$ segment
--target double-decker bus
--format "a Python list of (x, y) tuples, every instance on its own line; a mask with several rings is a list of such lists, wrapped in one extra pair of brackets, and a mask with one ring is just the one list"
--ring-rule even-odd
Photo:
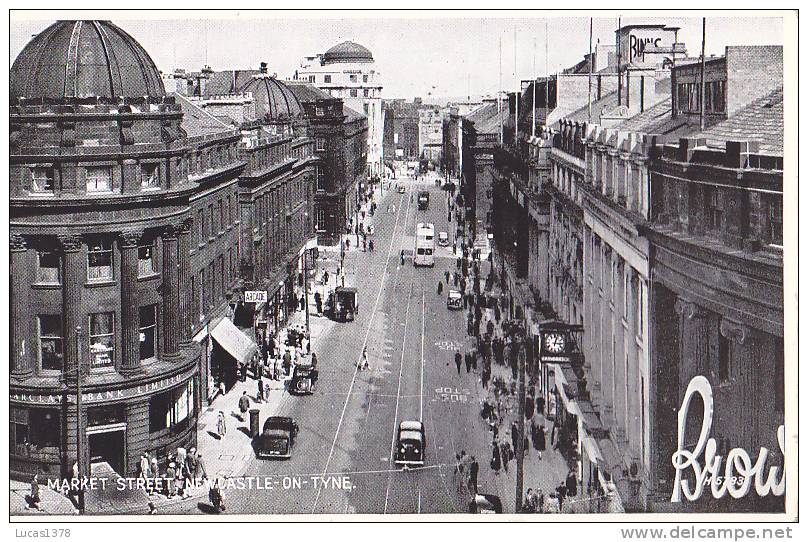
[(415, 252), (413, 262), (415, 266), (434, 266), (434, 250), (435, 246), (434, 233), (434, 225), (431, 223), (418, 223), (416, 227), (415, 246)]

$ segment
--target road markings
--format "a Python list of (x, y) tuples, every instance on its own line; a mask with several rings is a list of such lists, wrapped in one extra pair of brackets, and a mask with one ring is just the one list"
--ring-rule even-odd
[[(396, 399), (392, 439), (391, 442), (391, 450), (390, 455), (391, 459), (394, 457), (396, 441), (398, 430), (398, 424), (397, 420), (400, 396), (401, 381), (403, 373), (403, 367), (405, 355), (405, 349), (407, 333), (407, 325), (413, 281), (411, 276), (410, 287), (410, 295), (407, 296), (407, 305), (405, 313), (405, 319), (404, 336), (402, 344), (400, 370), (398, 378)], [(384, 514), (387, 513), (388, 502), (391, 477), (388, 478), (385, 497)]]
[[(400, 208), (399, 208), (394, 225), (386, 257), (379, 288), (371, 314), (371, 318), (368, 324), (362, 348), (363, 350), (366, 346), (381, 296), (387, 274), (387, 267), (389, 263), (395, 237), (396, 230), (398, 226), (400, 215)], [(348, 396), (346, 397), (335, 434), (327, 460), (323, 472), (323, 477), (327, 471), (334, 453), (339, 434), (344, 418), (352, 391), (356, 381), (359, 369), (359, 364), (355, 364), (354, 372), (348, 392)], [(311, 513), (315, 513), (322, 489), (322, 486), (318, 491)], [(407, 210), (407, 216), (409, 211), (409, 204)], [(405, 228), (406, 226), (406, 214), (405, 216)]]
[[(422, 291), (422, 319), (421, 342), (421, 356), (420, 379), (420, 392), (419, 415), (419, 421), (423, 422), (423, 393), (424, 371), (424, 352), (425, 330), (425, 293)], [(419, 499), (420, 497), (420, 491), (419, 493)]]

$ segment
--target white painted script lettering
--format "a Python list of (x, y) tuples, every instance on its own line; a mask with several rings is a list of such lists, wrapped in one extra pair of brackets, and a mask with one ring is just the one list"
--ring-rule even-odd
[[(703, 375), (692, 378), (686, 391), (678, 415), (677, 450), (672, 456), (672, 462), (676, 471), (671, 502), (680, 503), (683, 497), (689, 501), (694, 501), (700, 498), (705, 487), (709, 485), (714, 498), (719, 499), (727, 494), (737, 499), (746, 496), (749, 491), (753, 479), (756, 493), (761, 497), (770, 494), (781, 497), (785, 492), (785, 471), (778, 466), (771, 466), (766, 474), (766, 463), (769, 453), (767, 448), (761, 446), (757, 461), (753, 463), (748, 453), (743, 448), (734, 448), (728, 452), (723, 474), (721, 470), (723, 457), (716, 454), (717, 446), (716, 440), (710, 437), (713, 415), (713, 400), (711, 384)], [(692, 451), (684, 449), (684, 444), (690, 404), (696, 394), (700, 396), (704, 406), (704, 415), (697, 444)], [(777, 438), (780, 451), (784, 454), (784, 425), (777, 428)], [(695, 480), (694, 487), (690, 488), (690, 480), (683, 479), (683, 475), (690, 468)], [(704, 452), (704, 467), (698, 460)]]

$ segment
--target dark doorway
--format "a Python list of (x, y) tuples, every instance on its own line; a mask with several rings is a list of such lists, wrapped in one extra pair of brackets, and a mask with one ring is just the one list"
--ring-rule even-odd
[(124, 445), (125, 431), (121, 430), (112, 431), (90, 434), (88, 437), (89, 442), (90, 464), (94, 464), (107, 462), (116, 473), (124, 474)]

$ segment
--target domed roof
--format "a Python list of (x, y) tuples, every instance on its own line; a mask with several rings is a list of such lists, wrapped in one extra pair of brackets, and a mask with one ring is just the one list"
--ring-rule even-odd
[(10, 71), (10, 89), (12, 98), (39, 98), (54, 99), (99, 97), (108, 98), (161, 97), (165, 95), (165, 89), (158, 70), (149, 55), (135, 39), (109, 21), (58, 21), (35, 36), (18, 55)]
[(332, 47), (323, 54), (323, 63), (357, 62), (362, 63), (374, 61), (372, 54), (366, 47), (351, 41), (345, 41)]
[(256, 119), (287, 120), (301, 116), (303, 109), (295, 94), (282, 82), (271, 76), (262, 74), (256, 76), (241, 87), (240, 92), (244, 93), (251, 92), (255, 106)]

